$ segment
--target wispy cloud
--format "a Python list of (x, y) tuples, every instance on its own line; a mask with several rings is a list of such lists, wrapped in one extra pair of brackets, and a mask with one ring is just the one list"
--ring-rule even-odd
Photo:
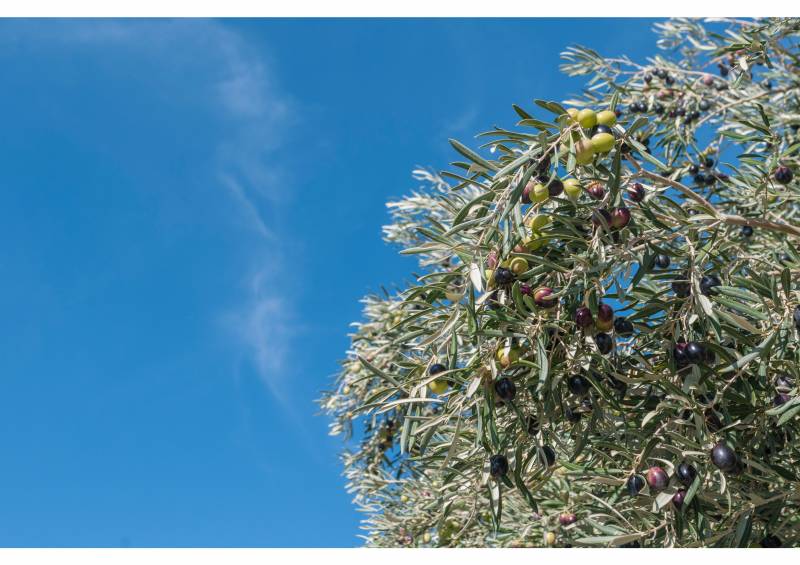
[(290, 342), (293, 336), (292, 321), (286, 306), (285, 300), (267, 291), (272, 274), (264, 269), (252, 275), (250, 281), (250, 297), (246, 307), (230, 312), (227, 318), (232, 330), (237, 333), (240, 340), (249, 349), (257, 369), (269, 389), (284, 406), (290, 405), (285, 395), (280, 376), (285, 370), (290, 351)]
[(294, 121), (291, 99), (278, 85), (267, 54), (222, 22), (192, 20), (72, 21), (36, 23), (7, 27), (1, 24), (0, 45), (33, 38), (50, 44), (59, 42), (76, 49), (119, 48), (126, 54), (145, 60), (158, 70), (174, 91), (189, 94), (200, 101), (221, 124), (223, 133), (217, 141), (214, 165), (221, 195), (234, 203), (238, 216), (235, 223), (256, 236), (247, 243), (250, 259), (241, 275), (238, 305), (220, 315), (222, 329), (233, 337), (236, 345), (272, 393), (288, 408), (282, 386), (294, 334), (292, 328), (293, 307), (290, 301), (274, 292), (279, 268), (284, 262), (277, 219), (286, 205), (287, 173), (282, 170), (275, 155), (285, 144), (284, 133)]
[(276, 163), (275, 152), (281, 148), (282, 137), (278, 134), (291, 123), (293, 116), (288, 98), (276, 85), (275, 78), (265, 57), (229, 29), (214, 24), (211, 28), (214, 48), (218, 50), (220, 73), (214, 88), (220, 106), (232, 123), (228, 136), (220, 140), (217, 150), (217, 165), (220, 181), (237, 204), (244, 224), (258, 235), (259, 241), (254, 245), (251, 270), (243, 274), (243, 296), (236, 308), (222, 314), (224, 326), (235, 337), (260, 377), (277, 400), (291, 413), (291, 405), (284, 392), (284, 382), (292, 342), (295, 336), (292, 330), (293, 308), (286, 296), (280, 296), (272, 289), (281, 288), (276, 278), (284, 261), (281, 250), (279, 228), (271, 218), (277, 218), (285, 204), (285, 173)]
[(221, 105), (236, 125), (228, 138), (220, 140), (218, 148), (218, 165), (220, 181), (239, 205), (241, 218), (260, 238), (260, 244), (255, 245), (252, 270), (244, 274), (244, 296), (237, 308), (222, 315), (227, 327), (246, 351), (251, 363), (264, 383), (280, 403), (291, 412), (291, 405), (284, 392), (285, 377), (294, 334), (292, 330), (293, 308), (286, 296), (279, 295), (272, 289), (281, 288), (276, 279), (284, 261), (278, 228), (265, 218), (265, 208), (272, 218), (277, 217), (285, 204), (286, 186), (285, 172), (277, 165), (274, 152), (282, 147), (279, 131), (285, 130), (293, 118), (288, 99), (277, 87), (265, 59), (228, 30), (217, 30), (218, 39), (215, 43), (221, 51), (225, 70), (215, 87)]
[(479, 113), (479, 107), (476, 105), (472, 105), (462, 111), (441, 124), (439, 135), (441, 137), (445, 137), (457, 135), (472, 134), (472, 130)]
[(266, 239), (274, 238), (274, 234), (271, 233), (264, 220), (256, 204), (251, 197), (247, 195), (243, 186), (226, 173), (220, 173), (220, 183), (229, 190), (233, 198), (240, 207), (241, 213), (245, 220), (246, 225), (250, 227), (258, 234)]

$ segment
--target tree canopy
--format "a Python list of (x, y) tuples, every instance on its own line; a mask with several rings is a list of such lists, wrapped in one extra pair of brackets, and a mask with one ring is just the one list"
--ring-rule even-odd
[(356, 504), (365, 514), (365, 543), (376, 546), (794, 546), (800, 539), (798, 344), (800, 289), (800, 188), (796, 174), (800, 160), (800, 19), (700, 20), (678, 19), (655, 25), (660, 54), (647, 62), (602, 55), (586, 47), (569, 47), (563, 54), (563, 72), (588, 77), (584, 91), (573, 99), (513, 105), (517, 124), (481, 132), (474, 143), (450, 140), (457, 158), (445, 172), (414, 171), (422, 188), (389, 206), (391, 221), (383, 237), (420, 261), (409, 285), (364, 300), (364, 320), (354, 325), (351, 347), (334, 384), (319, 402), (332, 419), (331, 433), (345, 436), (344, 469)]

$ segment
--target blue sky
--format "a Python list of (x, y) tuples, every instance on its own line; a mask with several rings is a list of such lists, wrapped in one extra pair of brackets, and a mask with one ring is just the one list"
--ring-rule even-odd
[(531, 108), (533, 98), (565, 99), (582, 85), (558, 73), (558, 53), (575, 41), (612, 55), (623, 53), (640, 58), (655, 53), (655, 37), (647, 20), (356, 20), (0, 21), (0, 113), (0, 445), (0, 546), (358, 546), (358, 519), (340, 477), (339, 439), (327, 437), (327, 425), (313, 401), (330, 380), (347, 347), (348, 324), (360, 316), (360, 296), (404, 279), (415, 265), (379, 239), (386, 219), (385, 201), (417, 187), (409, 172), (417, 165), (443, 168), (454, 156), (445, 140), (455, 136), (463, 141), (494, 124), (513, 126), (512, 102)]

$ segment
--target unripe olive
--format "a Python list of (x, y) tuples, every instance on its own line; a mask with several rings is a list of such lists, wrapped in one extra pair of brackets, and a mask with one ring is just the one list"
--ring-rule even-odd
[(437, 379), (432, 381), (428, 385), (431, 391), (435, 394), (440, 395), (446, 392), (449, 388), (449, 382), (445, 380), (441, 380)]
[(518, 275), (519, 275), (525, 272), (529, 269), (528, 261), (526, 259), (519, 257), (512, 259), (510, 266), (511, 271)]
[(531, 229), (535, 231), (541, 230), (544, 227), (551, 223), (551, 217), (547, 214), (537, 214), (532, 216), (528, 224)]
[(506, 368), (514, 363), (519, 360), (520, 354), (519, 349), (515, 348), (510, 348), (506, 347), (498, 350), (497, 357), (502, 367)]
[(615, 124), (617, 120), (616, 115), (613, 111), (609, 110), (605, 110), (597, 113), (597, 123), (601, 125), (611, 126)]
[(594, 149), (591, 141), (587, 139), (582, 139), (575, 143), (576, 158), (576, 162), (581, 165), (585, 165), (591, 162), (594, 156)]
[(547, 532), (544, 537), (544, 542), (545, 540), (546, 545), (551, 546), (555, 543), (556, 539), (555, 533), (551, 532)]
[(573, 121), (577, 121), (579, 112), (576, 108), (569, 108), (568, 110), (567, 108), (567, 113), (571, 119)]
[(591, 142), (593, 149), (596, 153), (607, 153), (614, 147), (615, 139), (613, 135), (608, 133), (597, 133), (591, 138)]
[(597, 115), (593, 110), (589, 109), (584, 109), (579, 111), (577, 115), (577, 119), (581, 126), (582, 127), (588, 129), (594, 127), (597, 123)]
[(542, 236), (538, 232), (534, 232), (531, 237), (525, 239), (524, 244), (528, 250), (532, 251), (536, 251), (546, 244), (548, 242), (548, 238)]
[(547, 187), (540, 183), (537, 183), (533, 188), (531, 198), (532, 202), (540, 203), (545, 202), (549, 197), (549, 191)]
[(576, 179), (567, 179), (563, 181), (564, 191), (568, 198), (573, 202), (577, 201), (582, 191), (579, 181)]

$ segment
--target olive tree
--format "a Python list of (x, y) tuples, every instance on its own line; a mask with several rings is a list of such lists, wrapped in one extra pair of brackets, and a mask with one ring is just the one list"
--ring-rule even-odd
[(477, 143), (451, 142), (458, 159), (444, 172), (415, 171), (422, 186), (408, 197), (388, 204), (392, 218), (384, 237), (420, 261), (409, 285), (364, 300), (364, 319), (355, 325), (351, 348), (334, 383), (319, 402), (332, 419), (331, 432), (345, 436), (344, 469), (356, 505), (364, 512), (365, 543), (375, 546), (522, 546), (725, 547), (797, 545), (800, 539), (799, 419), (800, 237), (800, 187), (794, 173), (800, 163), (800, 20), (675, 20), (656, 25), (660, 54), (648, 62), (607, 56), (581, 46), (564, 51), (564, 73), (589, 77), (585, 90), (573, 99), (514, 105), (517, 125), (479, 133)]

